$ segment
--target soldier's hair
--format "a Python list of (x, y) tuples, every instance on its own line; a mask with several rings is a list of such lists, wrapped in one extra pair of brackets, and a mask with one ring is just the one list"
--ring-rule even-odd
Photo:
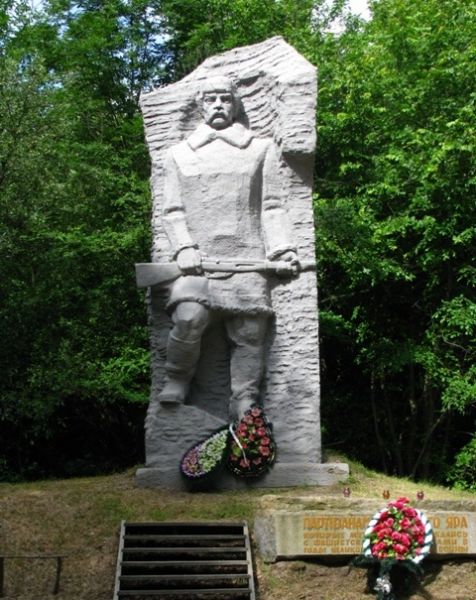
[(200, 106), (204, 96), (206, 93), (217, 92), (228, 92), (232, 94), (234, 107), (233, 115), (235, 119), (241, 109), (241, 100), (236, 85), (230, 78), (223, 76), (212, 76), (200, 82), (197, 97), (197, 102)]

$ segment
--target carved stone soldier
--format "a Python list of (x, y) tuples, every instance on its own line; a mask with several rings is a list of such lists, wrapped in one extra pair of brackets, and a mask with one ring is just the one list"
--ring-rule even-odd
[(160, 403), (180, 403), (184, 402), (200, 356), (202, 336), (214, 313), (223, 318), (231, 352), (230, 365), (231, 395), (229, 411), (231, 419), (239, 418), (249, 406), (257, 401), (264, 363), (264, 345), (269, 316), (273, 314), (269, 292), (267, 274), (260, 272), (209, 272), (202, 269), (203, 260), (234, 259), (279, 261), (281, 274), (291, 276), (300, 268), (284, 204), (283, 189), (279, 179), (279, 163), (276, 146), (271, 139), (256, 138), (247, 127), (236, 120), (242, 107), (233, 82), (223, 76), (207, 79), (202, 85), (198, 98), (204, 121), (187, 139), (171, 148), (166, 155), (163, 222), (173, 254), (170, 258), (176, 261), (182, 274), (171, 286), (167, 307), (174, 322), (167, 343), (166, 382), (159, 396)]
[[(278, 36), (254, 45), (234, 49), (207, 59), (182, 80), (141, 95), (141, 106), (152, 166), (152, 261), (136, 265), (137, 286), (148, 289), (147, 300), (151, 345), (151, 390), (145, 437), (146, 464), (136, 472), (138, 485), (184, 489), (184, 481), (177, 466), (183, 453), (241, 415), (252, 402), (259, 401), (273, 426), (273, 435), (278, 451), (275, 466), (259, 478), (241, 481), (223, 469), (212, 482), (220, 489), (306, 485), (326, 485), (346, 479), (349, 467), (339, 464), (321, 464), (318, 322), (312, 194), (317, 88), (316, 69)], [(231, 79), (238, 84), (242, 99), (238, 98)], [(197, 89), (202, 121), (197, 113)], [(288, 275), (280, 281), (271, 274)]]

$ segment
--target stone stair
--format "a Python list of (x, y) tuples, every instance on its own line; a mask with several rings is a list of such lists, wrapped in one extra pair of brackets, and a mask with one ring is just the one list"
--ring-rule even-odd
[(185, 522), (181, 523), (167, 522), (143, 523), (123, 522), (121, 526), (114, 600), (162, 599), (213, 600), (256, 600), (249, 534), (246, 522)]

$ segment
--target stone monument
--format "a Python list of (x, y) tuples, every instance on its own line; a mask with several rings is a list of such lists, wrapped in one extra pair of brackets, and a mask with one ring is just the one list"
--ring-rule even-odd
[(250, 405), (260, 404), (273, 424), (278, 459), (272, 469), (259, 479), (242, 481), (222, 473), (215, 483), (220, 488), (249, 486), (270, 487), (334, 483), (347, 477), (347, 465), (321, 463), (317, 297), (314, 261), (314, 230), (311, 197), (313, 156), (315, 143), (316, 69), (279, 37), (253, 46), (239, 48), (211, 58), (179, 82), (142, 96), (141, 104), (152, 162), (153, 228), (152, 263), (137, 265), (138, 286), (147, 287), (152, 353), (152, 388), (146, 423), (146, 465), (136, 473), (139, 485), (183, 488), (178, 466), (184, 451), (220, 427), (241, 418)]

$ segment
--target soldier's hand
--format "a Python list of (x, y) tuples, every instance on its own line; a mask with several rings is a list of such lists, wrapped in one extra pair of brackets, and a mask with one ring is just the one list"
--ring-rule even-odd
[(177, 256), (177, 264), (183, 273), (188, 275), (195, 274), (201, 274), (202, 271), (201, 266), (201, 255), (199, 251), (192, 247), (188, 247), (181, 250)]
[(300, 267), (300, 262), (298, 257), (295, 251), (289, 250), (280, 255), (277, 259), (281, 265), (276, 271), (277, 275), (286, 277), (295, 276), (299, 273)]

